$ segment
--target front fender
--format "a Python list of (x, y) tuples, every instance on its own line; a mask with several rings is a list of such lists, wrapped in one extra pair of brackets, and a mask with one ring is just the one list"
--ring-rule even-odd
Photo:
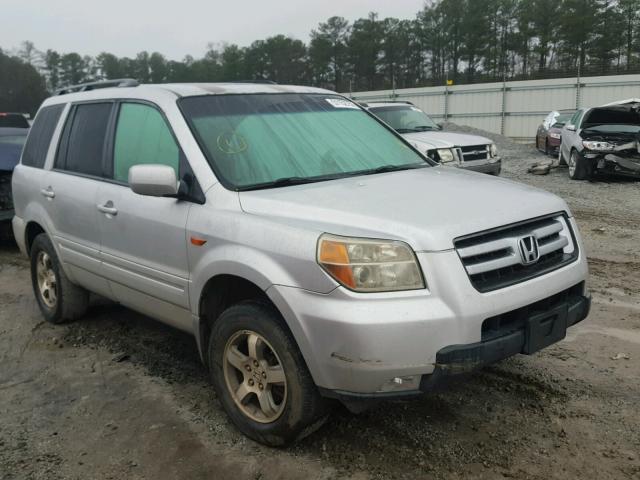
[[(230, 244), (226, 244), (208, 249), (192, 268), (190, 297), (193, 315), (200, 316), (200, 301), (204, 287), (211, 278), (221, 275), (231, 275), (239, 277), (251, 282), (264, 291), (268, 290), (272, 285), (282, 285), (296, 287), (300, 287), (300, 275), (304, 275), (300, 265), (283, 258), (284, 253), (272, 255), (268, 253), (246, 245)], [(316, 281), (308, 282), (316, 287), (313, 289), (325, 294), (336, 287), (336, 283), (326, 275), (315, 262), (315, 258), (311, 258), (307, 267), (306, 277), (316, 277)]]

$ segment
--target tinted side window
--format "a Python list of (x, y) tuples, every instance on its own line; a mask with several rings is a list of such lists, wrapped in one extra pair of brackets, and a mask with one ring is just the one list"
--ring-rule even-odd
[(43, 168), (50, 143), (55, 129), (65, 105), (59, 104), (40, 109), (31, 128), (22, 156), (22, 164), (25, 165), (39, 168)]
[(69, 171), (95, 176), (103, 176), (103, 155), (108, 125), (112, 108), (112, 103), (97, 103), (93, 104), (77, 104), (66, 125), (56, 163), (56, 167)]
[(161, 164), (171, 166), (179, 179), (179, 172), (180, 150), (169, 128), (160, 112), (156, 109), (148, 105), (132, 103), (122, 103), (120, 110), (115, 134), (114, 151), (114, 170), (113, 175), (115, 180), (127, 182), (129, 169), (132, 165), (147, 164)]

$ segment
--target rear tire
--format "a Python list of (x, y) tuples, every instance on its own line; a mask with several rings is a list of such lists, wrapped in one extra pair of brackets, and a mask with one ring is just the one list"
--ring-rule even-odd
[(89, 299), (89, 292), (73, 283), (68, 279), (61, 266), (55, 250), (48, 236), (42, 233), (35, 238), (30, 250), (31, 272), (33, 289), (40, 309), (46, 321), (54, 324), (58, 324), (68, 320), (73, 320), (83, 316), (88, 307)]
[(256, 301), (244, 301), (225, 310), (215, 322), (212, 329), (208, 350), (209, 367), (218, 397), (231, 420), (241, 432), (254, 440), (269, 446), (283, 446), (309, 435), (323, 424), (329, 413), (326, 400), (321, 397), (301, 354), (279, 313), (272, 306)]
[(576, 150), (573, 150), (568, 163), (569, 167), (569, 175), (571, 179), (576, 180), (587, 180), (591, 178), (592, 170), (591, 165), (588, 160), (580, 156)]

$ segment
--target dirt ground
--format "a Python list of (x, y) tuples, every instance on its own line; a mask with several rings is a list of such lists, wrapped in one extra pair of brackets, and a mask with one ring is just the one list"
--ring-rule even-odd
[(526, 168), (544, 155), (497, 137), (505, 162), (504, 177), (535, 185), (564, 196), (578, 220), (588, 251), (594, 300), (591, 317), (570, 330), (566, 340), (532, 356), (518, 356), (481, 371), (440, 391), (412, 401), (389, 403), (356, 417), (339, 407), (322, 430), (286, 450), (269, 449), (244, 438), (227, 420), (198, 359), (193, 338), (117, 306), (97, 299), (85, 319), (62, 327), (43, 323), (32, 294), (28, 266), (11, 241), (0, 243), (0, 479), (305, 479), (541, 479), (640, 479), (640, 256), (639, 251), (640, 183), (607, 179), (594, 182), (571, 182), (563, 169), (541, 177), (526, 174)]

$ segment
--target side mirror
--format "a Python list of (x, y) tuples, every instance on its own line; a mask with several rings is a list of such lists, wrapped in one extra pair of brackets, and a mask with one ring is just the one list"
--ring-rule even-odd
[(572, 124), (568, 124), (563, 127), (567, 130), (576, 132), (576, 126)]
[(173, 168), (166, 165), (156, 164), (133, 165), (129, 170), (128, 177), (128, 182), (132, 191), (140, 195), (160, 197), (171, 196), (177, 195), (179, 187), (175, 172)]

